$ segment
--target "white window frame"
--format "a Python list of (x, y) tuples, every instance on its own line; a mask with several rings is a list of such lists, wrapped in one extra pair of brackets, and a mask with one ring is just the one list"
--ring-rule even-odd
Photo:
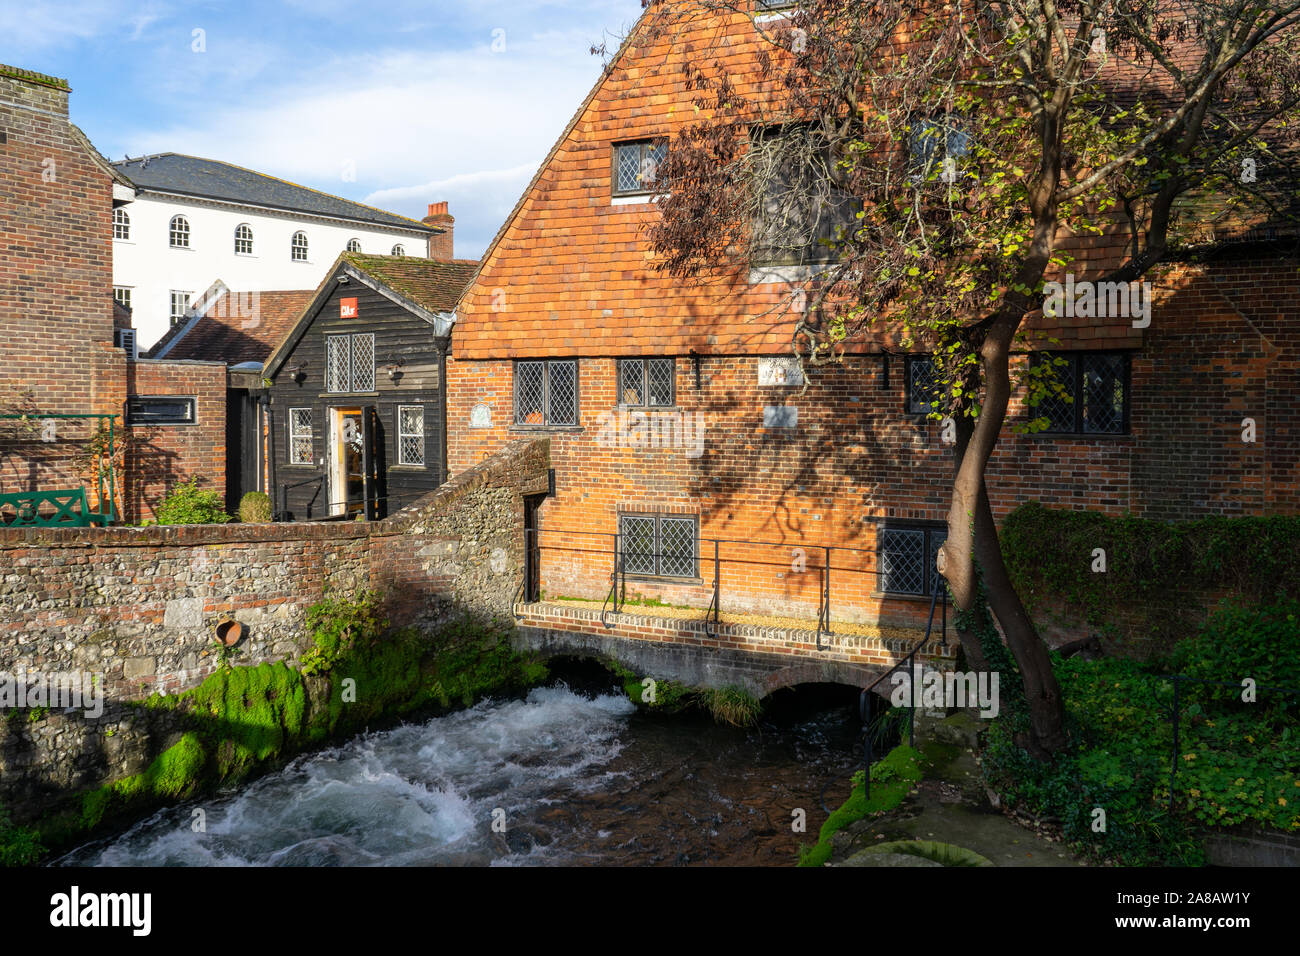
[(406, 255), (403, 245), (399, 243), (393, 246), (390, 254), (393, 256), (405, 257)]
[(131, 309), (133, 287), (123, 286), (114, 286), (113, 291), (114, 300), (120, 305), (129, 310)]
[[(172, 325), (178, 324), (185, 319), (187, 313), (194, 293), (192, 291), (178, 290), (169, 290), (169, 315)], [(183, 296), (183, 305), (179, 314), (176, 313), (176, 296)]]
[[(312, 407), (289, 408), (289, 423), (287, 456), (289, 465), (313, 465), (314, 445), (314, 429)], [(305, 431), (296, 427), (295, 417), (296, 412), (305, 412), (307, 416), (307, 425)], [(306, 438), (306, 456), (302, 457), (295, 454), (297, 443)]]
[[(251, 256), (254, 252), (254, 235), (251, 227), (246, 223), (242, 223), (236, 227), (234, 234), (234, 250), (236, 255), (244, 255)], [(247, 249), (241, 249), (241, 242), (247, 245)]]
[(360, 240), (356, 238), (349, 239), (345, 248), (345, 251), (351, 253), (360, 253), (362, 252)]
[[(426, 467), (427, 462), (427, 453), (426, 437), (424, 425), (425, 411), (425, 405), (397, 405), (397, 421), (398, 465)], [(420, 461), (408, 461), (405, 455), (407, 438), (418, 438), (420, 442)], [(404, 431), (403, 413), (414, 410), (418, 413), (419, 427), (419, 432)]]
[(120, 241), (130, 241), (130, 230), (131, 226), (129, 214), (124, 208), (118, 208), (113, 211), (113, 239)]
[(187, 218), (182, 215), (178, 214), (171, 217), (169, 224), (169, 247), (187, 249), (191, 248), (191, 228)]
[(305, 231), (299, 230), (294, 233), (291, 240), (291, 261), (300, 262), (308, 262), (309, 248), (309, 243)]

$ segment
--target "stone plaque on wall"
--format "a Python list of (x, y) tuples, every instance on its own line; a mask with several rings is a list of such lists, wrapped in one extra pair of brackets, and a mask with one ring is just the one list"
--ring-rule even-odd
[(773, 357), (759, 357), (758, 363), (759, 386), (794, 386), (803, 384), (803, 376), (797, 361), (793, 356), (777, 356)]
[(798, 428), (798, 412), (796, 406), (765, 406), (763, 416), (763, 428)]
[(472, 407), (469, 419), (469, 426), (472, 428), (486, 428), (491, 426), (492, 420), (491, 409), (486, 403), (478, 403)]

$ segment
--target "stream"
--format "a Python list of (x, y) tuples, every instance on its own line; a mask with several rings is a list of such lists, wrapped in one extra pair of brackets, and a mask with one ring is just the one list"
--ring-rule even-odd
[[(299, 757), (287, 766), (240, 787), (158, 812), (121, 834), (77, 848), (57, 864), (91, 866), (183, 866), (792, 865), (803, 842), (812, 842), (825, 817), (818, 796), (829, 781), (826, 801), (833, 809), (848, 796), (847, 776), (859, 761), (855, 689), (820, 686), (775, 694), (757, 728), (721, 727), (702, 714), (643, 714), (603, 677), (586, 673), (534, 689), (523, 698), (486, 700), (466, 710), (352, 738), (335, 747)], [(795, 808), (806, 810), (807, 833), (792, 831)]]

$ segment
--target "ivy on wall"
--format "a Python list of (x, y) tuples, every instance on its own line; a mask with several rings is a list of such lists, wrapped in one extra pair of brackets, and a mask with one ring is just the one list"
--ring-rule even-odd
[(1035, 501), (1017, 508), (1004, 521), (1000, 536), (1008, 571), (1031, 614), (1056, 599), (1078, 612), (1086, 623), (1101, 627), (1114, 624), (1120, 611), (1139, 617), (1154, 637), (1163, 642), (1186, 635), (1189, 618), (1201, 623), (1213, 597), (1225, 593), (1254, 602), (1266, 602), (1283, 595), (1300, 593), (1300, 565), (1293, 556), (1300, 537), (1300, 516), (1213, 518), (1173, 523), (1127, 516), (1113, 517), (1095, 512), (1050, 509)]

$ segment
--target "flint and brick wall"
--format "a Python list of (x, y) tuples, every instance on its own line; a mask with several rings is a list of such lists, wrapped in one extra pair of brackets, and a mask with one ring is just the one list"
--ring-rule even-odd
[(522, 574), (523, 495), (547, 490), (548, 449), (546, 441), (520, 441), (386, 521), (94, 529), (0, 529), (0, 615), (6, 623), (0, 642), (0, 675), (80, 672), (100, 675), (107, 705), (99, 720), (53, 712), (38, 721), (0, 720), (0, 800), (13, 806), (51, 788), (79, 788), (139, 770), (149, 752), (140, 743), (147, 732), (121, 703), (195, 686), (217, 668), (213, 628), (226, 613), (246, 626), (237, 664), (297, 659), (311, 644), (303, 624), (306, 609), (320, 600), (326, 587), (345, 595), (366, 587), (386, 594), (385, 610), (393, 624), (421, 627), (435, 637), (437, 625), (453, 609), (498, 616), (509, 614)]

